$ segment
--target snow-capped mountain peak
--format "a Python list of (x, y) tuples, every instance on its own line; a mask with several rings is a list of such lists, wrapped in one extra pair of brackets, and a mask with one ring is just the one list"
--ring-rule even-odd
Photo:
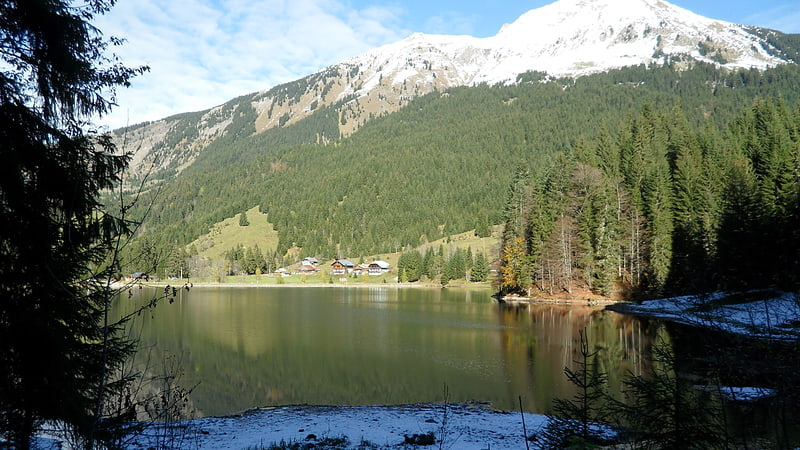
[[(374, 49), (296, 81), (253, 94), (249, 100), (257, 115), (255, 126), (257, 132), (301, 121), (323, 106), (334, 105), (339, 117), (339, 135), (349, 135), (371, 118), (395, 112), (415, 97), (434, 91), (458, 86), (515, 82), (519, 74), (531, 71), (545, 72), (554, 77), (574, 77), (632, 65), (674, 63), (678, 65), (701, 61), (728, 68), (765, 68), (791, 62), (775, 56), (782, 53), (766, 41), (764, 30), (706, 18), (662, 0), (559, 0), (553, 3), (526, 13), (491, 37), (450, 36), (416, 33), (398, 42)], [(163, 165), (173, 164), (179, 171), (218, 137), (224, 134), (237, 108), (233, 101), (204, 113), (197, 126), (199, 138), (171, 156), (160, 156)], [(175, 126), (160, 120), (152, 124), (142, 136), (158, 135), (157, 139), (130, 142), (144, 147), (142, 161), (155, 157), (160, 150), (158, 145)], [(323, 144), (336, 137), (320, 133), (316, 140)]]
[(347, 135), (359, 128), (368, 118), (394, 112), (416, 96), (457, 86), (514, 82), (519, 74), (531, 71), (545, 72), (554, 77), (573, 77), (627, 66), (660, 64), (668, 62), (689, 63), (694, 60), (731, 68), (765, 68), (789, 62), (773, 55), (776, 51), (749, 27), (706, 18), (662, 0), (559, 0), (551, 4), (529, 11), (491, 37), (452, 36), (415, 33), (398, 42), (373, 49), (308, 77), (303, 81), (308, 87), (301, 97), (275, 111), (276, 100), (265, 90), (255, 105), (260, 115), (256, 126), (259, 131), (300, 120), (312, 112), (317, 105), (349, 100), (340, 110), (340, 133)]
[(514, 81), (518, 74), (528, 71), (542, 71), (554, 76), (577, 76), (631, 65), (663, 63), (669, 60), (696, 60), (731, 68), (741, 67), (762, 69), (788, 62), (771, 54), (767, 43), (744, 26), (707, 18), (661, 0), (560, 0), (543, 7), (529, 11), (510, 24), (504, 25), (497, 35), (481, 39), (468, 36), (447, 36), (416, 33), (399, 42), (375, 49), (344, 62), (339, 66), (358, 67), (361, 74), (372, 80), (343, 90), (342, 95), (358, 94), (365, 95), (378, 85), (378, 78), (391, 80), (392, 85), (406, 84), (410, 80), (415, 82), (418, 90), (428, 91), (434, 86), (441, 88), (485, 82), (492, 83)]
[(554, 3), (525, 13), (515, 22), (506, 26), (495, 36), (487, 39), (492, 47), (503, 54), (492, 71), (480, 75), (486, 81), (500, 81), (523, 69), (545, 71), (553, 75), (575, 76), (629, 65), (659, 63), (672, 56), (685, 55), (693, 59), (730, 67), (753, 67), (761, 69), (787, 62), (768, 53), (763, 41), (749, 32), (747, 27), (704, 17), (661, 0), (560, 0)]

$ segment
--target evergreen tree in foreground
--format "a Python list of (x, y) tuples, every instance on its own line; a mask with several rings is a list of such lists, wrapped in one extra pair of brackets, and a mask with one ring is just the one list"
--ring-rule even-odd
[(590, 351), (586, 333), (582, 330), (580, 334), (580, 342), (579, 359), (575, 361), (577, 371), (565, 366), (564, 371), (567, 378), (577, 389), (575, 396), (572, 400), (555, 399), (553, 404), (556, 415), (548, 416), (546, 426), (538, 438), (544, 448), (569, 448), (573, 449), (596, 448), (605, 444), (608, 439), (604, 423), (609, 413), (602, 404), (608, 400), (606, 389), (607, 375), (599, 370), (597, 359), (597, 351)]
[(94, 448), (99, 440), (110, 439), (112, 428), (130, 417), (105, 410), (107, 396), (122, 385), (111, 381), (111, 375), (132, 352), (132, 345), (107, 318), (110, 289), (101, 283), (111, 272), (94, 273), (112, 249), (114, 238), (126, 233), (130, 224), (123, 218), (111, 217), (97, 201), (100, 191), (111, 188), (128, 162), (128, 155), (118, 155), (110, 139), (86, 134), (89, 118), (109, 112), (115, 86), (123, 85), (146, 68), (129, 69), (106, 57), (107, 45), (119, 42), (114, 39), (107, 40), (88, 22), (112, 8), (114, 0), (83, 2), (77, 7), (64, 0), (38, 1), (0, 0), (0, 160), (0, 298), (0, 437), (20, 449), (28, 448), (37, 429), (46, 421), (54, 421), (69, 428), (83, 447)]
[(679, 370), (680, 359), (665, 342), (659, 342), (653, 349), (654, 366), (652, 372), (646, 376), (630, 376), (625, 381), (626, 403), (616, 403), (614, 409), (627, 426), (629, 437), (633, 442), (648, 443), (652, 448), (671, 449), (702, 448), (729, 448), (729, 444), (726, 440), (724, 426), (724, 413), (718, 396), (715, 397), (711, 391), (698, 389), (691, 378)]

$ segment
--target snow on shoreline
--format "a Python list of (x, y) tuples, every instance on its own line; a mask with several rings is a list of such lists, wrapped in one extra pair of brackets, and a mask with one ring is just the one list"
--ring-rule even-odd
[[(215, 449), (267, 448), (272, 443), (314, 443), (321, 439), (347, 437), (350, 448), (403, 448), (406, 436), (434, 434), (438, 448), (454, 448), (468, 450), (481, 450), (489, 448), (496, 450), (525, 448), (522, 413), (492, 410), (480, 404), (417, 404), (390, 406), (286, 406), (257, 409), (233, 416), (205, 418), (182, 422), (178, 428), (165, 429), (164, 424), (153, 424), (125, 448), (144, 449), (167, 444), (176, 448)], [(543, 415), (524, 413), (525, 429), (530, 437), (543, 427), (547, 419)]]
[[(758, 338), (782, 340), (800, 340), (800, 294), (789, 292), (776, 292), (768, 298), (735, 304), (725, 304), (724, 299), (730, 295), (722, 292), (699, 296), (688, 296), (645, 301), (641, 304), (618, 304), (608, 309), (627, 314), (641, 315), (688, 325), (715, 329), (731, 333), (751, 336)], [(763, 296), (764, 291), (754, 291), (743, 295)]]

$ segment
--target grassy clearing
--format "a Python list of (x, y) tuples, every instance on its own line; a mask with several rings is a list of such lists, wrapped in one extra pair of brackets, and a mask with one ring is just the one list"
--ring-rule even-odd
[[(262, 214), (257, 206), (245, 211), (249, 222), (249, 226), (239, 226), (240, 215), (228, 218), (212, 226), (209, 232), (190, 243), (197, 249), (199, 258), (209, 261), (223, 261), (225, 252), (239, 245), (250, 247), (257, 245), (264, 254), (274, 251), (278, 244), (278, 232), (268, 220), (268, 214)], [(282, 277), (271, 274), (223, 277), (221, 284), (271, 285), (290, 284), (294, 285), (311, 284), (365, 285), (370, 284), (397, 284), (397, 273), (393, 271), (379, 276), (335, 276), (330, 273), (330, 266), (333, 260), (320, 262), (320, 273), (305, 275), (294, 275)], [(481, 251), (490, 262), (499, 255), (501, 226), (494, 226), (489, 237), (477, 237), (473, 230), (449, 236), (435, 241), (423, 243), (416, 248), (423, 255), (430, 248), (437, 252), (442, 248), (447, 255), (458, 249), (471, 249), (474, 255)], [(356, 264), (381, 260), (388, 262), (395, 269), (402, 252), (368, 255), (342, 255)], [(298, 266), (301, 259), (307, 256), (319, 256), (304, 254), (301, 248), (293, 248), (287, 256), (286, 268), (292, 271)], [(488, 283), (472, 283), (461, 280), (452, 280), (449, 285), (455, 287), (488, 287)], [(216, 279), (193, 278), (192, 281), (198, 283), (217, 283)], [(425, 280), (414, 285), (438, 285), (437, 280)]]
[(258, 245), (262, 252), (273, 251), (278, 247), (278, 233), (268, 219), (268, 215), (260, 212), (259, 207), (256, 206), (245, 212), (249, 222), (248, 226), (239, 226), (239, 215), (224, 220), (212, 226), (210, 231), (191, 243), (198, 249), (199, 257), (211, 260), (223, 260), (225, 252), (239, 244), (249, 247)]

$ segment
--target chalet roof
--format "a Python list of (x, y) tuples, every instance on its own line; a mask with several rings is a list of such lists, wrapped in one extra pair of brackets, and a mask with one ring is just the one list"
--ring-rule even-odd
[(390, 264), (384, 261), (380, 260), (377, 260), (370, 263), (370, 267), (374, 265), (379, 267), (382, 269), (388, 269), (390, 268)]
[(344, 259), (338, 259), (333, 262), (338, 262), (344, 266), (345, 267), (355, 267), (355, 264), (352, 262), (348, 260)]

